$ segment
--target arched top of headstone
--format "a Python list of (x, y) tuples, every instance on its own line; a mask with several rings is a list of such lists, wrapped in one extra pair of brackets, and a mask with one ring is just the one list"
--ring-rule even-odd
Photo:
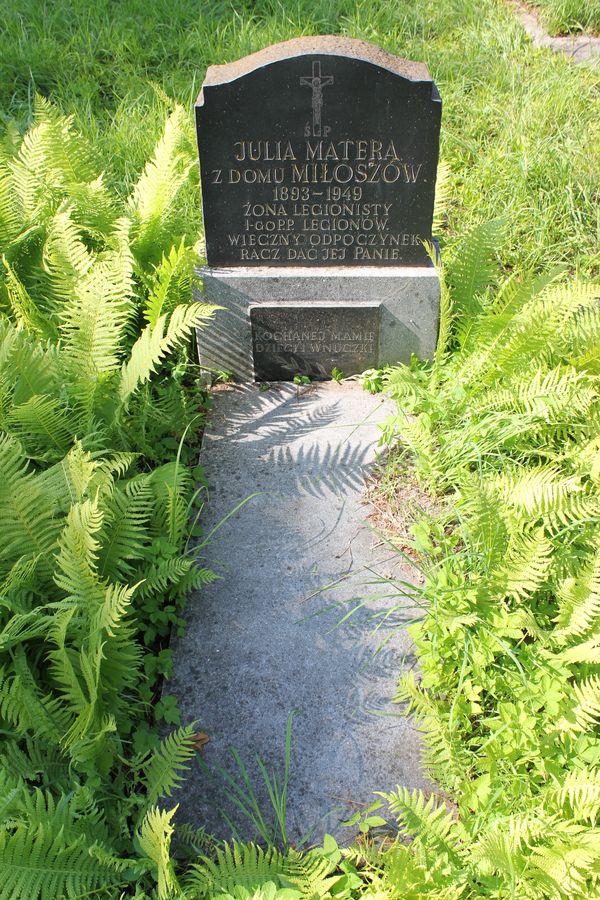
[[(392, 54), (377, 45), (364, 41), (336, 35), (323, 35), (296, 38), (275, 44), (230, 63), (210, 66), (207, 71), (203, 87), (228, 83), (264, 67), (301, 56), (312, 55), (324, 55), (337, 56), (366, 62), (404, 78), (414, 82), (432, 81), (427, 67), (424, 63), (407, 60)], [(197, 102), (202, 103), (202, 91)]]

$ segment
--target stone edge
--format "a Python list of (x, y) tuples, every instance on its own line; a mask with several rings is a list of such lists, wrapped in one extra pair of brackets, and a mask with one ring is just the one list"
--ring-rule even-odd
[(373, 43), (355, 39), (333, 35), (319, 35), (321, 36), (301, 37), (278, 43), (229, 63), (209, 66), (201, 89), (196, 102), (196, 106), (203, 106), (203, 88), (231, 82), (258, 69), (279, 61), (305, 55), (322, 55), (343, 56), (367, 62), (414, 82), (430, 82), (434, 86), (433, 80), (425, 63), (408, 60), (398, 57)]

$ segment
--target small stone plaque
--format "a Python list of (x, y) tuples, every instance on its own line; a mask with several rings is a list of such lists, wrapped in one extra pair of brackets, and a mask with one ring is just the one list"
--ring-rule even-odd
[(306, 306), (293, 303), (250, 307), (255, 377), (256, 381), (279, 381), (292, 380), (295, 375), (305, 375), (316, 380), (326, 380), (332, 378), (332, 371), (335, 367), (346, 376), (356, 374), (377, 365), (379, 332), (379, 305), (374, 303), (348, 306), (311, 304)]

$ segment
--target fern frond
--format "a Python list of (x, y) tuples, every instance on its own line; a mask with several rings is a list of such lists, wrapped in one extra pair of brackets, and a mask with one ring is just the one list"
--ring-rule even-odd
[(119, 393), (122, 404), (126, 402), (140, 384), (146, 382), (166, 355), (188, 338), (192, 330), (211, 317), (215, 308), (209, 305), (200, 303), (193, 303), (186, 306), (180, 305), (174, 309), (165, 332), (166, 314), (161, 315), (154, 327), (148, 325), (142, 332), (132, 349), (129, 361), (123, 365), (119, 389)]
[(336, 875), (331, 875), (334, 866), (330, 860), (317, 851), (309, 851), (302, 853), (290, 848), (285, 856), (284, 869), (280, 877), (282, 884), (296, 889), (301, 897), (327, 897), (330, 890), (338, 879)]
[(48, 224), (42, 259), (44, 267), (49, 277), (49, 285), (52, 292), (55, 311), (59, 311), (61, 303), (71, 300), (74, 289), (90, 270), (94, 262), (94, 257), (82, 240), (79, 226), (73, 221), (71, 205), (67, 202), (63, 202)]
[(103, 524), (104, 514), (100, 508), (97, 500), (87, 500), (71, 507), (64, 527), (59, 540), (59, 549), (55, 579), (56, 584), (69, 595), (84, 603), (90, 599), (87, 592), (96, 588), (96, 576), (97, 560), (100, 544), (97, 536)]
[(549, 369), (541, 366), (536, 368), (530, 373), (522, 373), (512, 379), (504, 387), (491, 389), (478, 398), (477, 410), (491, 409), (504, 410), (519, 413), (538, 418), (545, 423), (565, 421), (572, 422), (579, 418), (589, 416), (590, 410), (598, 396), (598, 384), (596, 380), (570, 367), (559, 366)]
[(398, 822), (399, 829), (404, 833), (413, 836), (426, 846), (446, 854), (458, 862), (463, 851), (462, 844), (463, 836), (461, 826), (449, 813), (445, 806), (437, 805), (433, 796), (426, 800), (422, 790), (411, 791), (403, 787), (397, 787), (396, 791), (383, 794)]
[(168, 811), (160, 810), (156, 807), (151, 807), (145, 816), (138, 833), (138, 840), (141, 850), (152, 863), (156, 875), (158, 896), (159, 900), (168, 900), (178, 889), (178, 885), (170, 855), (170, 844), (174, 828), (171, 821), (178, 807), (176, 806)]
[(50, 135), (47, 142), (47, 152), (45, 163), (46, 171), (52, 174), (54, 181), (66, 187), (74, 183), (89, 183), (97, 176), (94, 157), (91, 147), (82, 135), (73, 128), (74, 115), (66, 116), (53, 104), (40, 94), (36, 94), (34, 104), (35, 126), (48, 130)]
[(560, 653), (560, 658), (568, 663), (587, 663), (593, 665), (600, 663), (600, 633), (597, 632), (587, 640), (575, 644), (567, 648)]
[(571, 833), (564, 838), (555, 840), (549, 845), (542, 845), (534, 848), (528, 860), (529, 869), (527, 883), (537, 887), (543, 897), (559, 898), (568, 897), (589, 897), (590, 877), (597, 867), (600, 856), (600, 840), (597, 832), (590, 831), (586, 833)]
[(578, 369), (589, 373), (600, 374), (600, 310), (598, 306), (594, 306), (582, 309), (570, 320), (568, 329), (571, 342), (570, 355), (571, 364)]
[(551, 541), (547, 538), (544, 528), (539, 528), (531, 533), (514, 534), (508, 546), (504, 564), (497, 570), (499, 580), (505, 582), (507, 595), (520, 601), (534, 594), (543, 584), (546, 580), (552, 564), (554, 547)]
[(56, 348), (42, 343), (23, 330), (17, 329), (8, 320), (0, 319), (0, 375), (12, 388), (11, 404), (18, 405), (25, 402), (35, 395), (51, 395), (59, 391), (59, 357)]
[(23, 227), (23, 221), (20, 206), (14, 194), (11, 171), (4, 161), (0, 161), (0, 252), (4, 254), (17, 239)]
[(72, 423), (63, 405), (58, 398), (35, 394), (24, 403), (13, 407), (7, 418), (8, 424), (28, 449), (29, 458), (45, 458), (53, 461), (64, 456), (73, 439), (71, 427)]
[(14, 830), (0, 830), (0, 869), (2, 873), (2, 892), (15, 900), (46, 900), (50, 898), (67, 897), (73, 898), (118, 884), (120, 878), (114, 867), (91, 855), (88, 848), (81, 840), (66, 844), (61, 829), (53, 830), (51, 821), (48, 825), (31, 829), (26, 825), (18, 825)]
[(210, 898), (222, 893), (232, 893), (238, 885), (252, 891), (271, 881), (280, 885), (280, 877), (286, 871), (285, 857), (274, 847), (265, 850), (254, 844), (241, 844), (234, 841), (231, 846), (226, 843), (223, 848), (217, 848), (214, 860), (206, 856), (201, 857), (201, 863), (193, 864), (185, 883), (186, 888), (197, 892), (198, 898)]
[(160, 259), (164, 250), (165, 232), (172, 214), (174, 201), (195, 161), (185, 134), (188, 124), (186, 111), (178, 104), (167, 120), (163, 133), (156, 146), (153, 156), (146, 166), (129, 199), (129, 208), (134, 224), (135, 234), (133, 249), (139, 265), (143, 266)]
[(518, 371), (519, 367), (523, 366), (525, 360), (538, 359), (552, 365), (559, 361), (559, 355), (564, 346), (568, 324), (573, 317), (579, 314), (581, 309), (593, 306), (597, 301), (598, 287), (584, 282), (573, 281), (568, 283), (550, 284), (540, 295), (535, 297), (514, 316), (511, 329), (503, 345), (497, 345), (495, 349), (495, 368), (505, 373)]
[(457, 331), (461, 343), (465, 342), (473, 320), (481, 309), (481, 295), (490, 283), (497, 269), (495, 257), (503, 224), (499, 219), (479, 225), (471, 231), (462, 243), (456, 259), (450, 284), (450, 290)]
[(600, 809), (600, 773), (593, 769), (585, 768), (583, 769), (575, 769), (568, 773), (560, 786), (550, 789), (549, 793), (563, 808), (564, 813), (577, 821), (589, 821), (594, 826)]
[(432, 221), (432, 232), (434, 235), (440, 232), (446, 224), (447, 213), (447, 209), (452, 189), (451, 179), (452, 173), (450, 167), (447, 163), (440, 161), (437, 168), (434, 205)]
[(472, 857), (484, 874), (500, 873), (505, 877), (509, 877), (513, 883), (518, 882), (527, 869), (529, 847), (545, 837), (556, 823), (556, 819), (526, 814), (516, 814), (493, 819), (471, 848)]
[(98, 568), (101, 577), (118, 581), (124, 581), (132, 577), (134, 572), (132, 562), (143, 558), (145, 554), (146, 532), (152, 509), (152, 493), (148, 483), (140, 483), (138, 491), (125, 493), (115, 488), (106, 509), (102, 531), (99, 537), (100, 546)]
[(153, 328), (162, 314), (170, 315), (176, 306), (182, 303), (188, 303), (192, 296), (192, 286), (194, 266), (197, 261), (197, 252), (196, 248), (186, 246), (183, 239), (178, 247), (172, 246), (168, 254), (164, 254), (160, 263), (156, 268), (151, 284), (144, 310), (144, 317), (147, 323)]
[(492, 305), (476, 318), (472, 334), (465, 344), (465, 352), (455, 356), (447, 374), (450, 379), (455, 371), (459, 370), (462, 385), (475, 392), (495, 383), (499, 378), (506, 379), (518, 374), (535, 362), (538, 367), (541, 363), (553, 366), (561, 363), (570, 319), (582, 309), (593, 306), (597, 290), (593, 285), (577, 282), (555, 284), (555, 273), (543, 278), (525, 281), (523, 285), (516, 284), (499, 308)]
[(150, 759), (143, 767), (143, 776), (147, 789), (148, 802), (150, 806), (156, 804), (159, 798), (165, 796), (171, 797), (174, 789), (178, 788), (183, 781), (183, 777), (179, 771), (189, 769), (188, 763), (197, 753), (191, 739), (196, 727), (192, 724), (173, 731), (165, 737), (158, 748), (154, 750)]
[(11, 566), (17, 559), (26, 555), (39, 557), (42, 565), (49, 566), (49, 554), (56, 542), (60, 526), (54, 515), (53, 507), (43, 489), (42, 481), (30, 471), (21, 446), (12, 436), (0, 434), (0, 528), (3, 538), (0, 547), (0, 572), (4, 565)]
[(68, 716), (59, 698), (43, 692), (34, 675), (21, 645), (17, 645), (13, 650), (13, 661), (14, 673), (10, 674), (0, 669), (0, 712), (3, 718), (14, 725), (20, 734), (28, 732), (39, 734), (41, 738), (48, 740), (51, 744), (58, 745), (68, 725)]
[(77, 289), (70, 292), (60, 314), (60, 330), (64, 340), (64, 347), (62, 355), (63, 364), (73, 380), (73, 387), (77, 387), (77, 380), (86, 379), (95, 383), (100, 375), (116, 371), (120, 366), (124, 330), (130, 312), (127, 297), (122, 295), (112, 280), (113, 273), (107, 264), (97, 263), (90, 271), (88, 276), (78, 284)]
[(559, 604), (558, 614), (554, 620), (558, 626), (552, 636), (562, 643), (571, 637), (583, 635), (600, 623), (600, 549), (593, 557), (577, 574), (562, 581), (558, 587), (557, 596)]
[(558, 726), (561, 730), (569, 732), (577, 732), (588, 731), (596, 726), (600, 717), (600, 675), (592, 675), (573, 685), (573, 702), (568, 714), (559, 721)]
[(403, 410), (407, 401), (412, 408), (428, 398), (428, 385), (423, 372), (410, 370), (407, 366), (397, 366), (390, 369), (383, 377), (384, 388), (394, 400), (402, 404)]
[(8, 299), (16, 324), (24, 326), (30, 331), (42, 337), (56, 338), (57, 334), (56, 329), (50, 319), (42, 314), (24, 285), (6, 258), (2, 258), (6, 274), (5, 285)]
[(540, 518), (544, 519), (550, 527), (557, 528), (581, 520), (592, 518), (600, 512), (600, 505), (597, 498), (591, 494), (576, 476), (566, 475), (555, 465), (540, 465), (522, 469), (508, 469), (490, 479), (490, 483), (499, 493), (507, 507), (512, 510), (517, 520), (533, 522)]
[[(154, 594), (163, 594), (170, 585), (178, 584), (187, 577), (194, 567), (193, 561), (186, 557), (174, 557), (158, 561), (144, 570), (144, 580), (138, 590), (138, 595), (142, 598), (148, 597)], [(205, 570), (196, 570), (201, 584), (208, 584), (218, 576)]]

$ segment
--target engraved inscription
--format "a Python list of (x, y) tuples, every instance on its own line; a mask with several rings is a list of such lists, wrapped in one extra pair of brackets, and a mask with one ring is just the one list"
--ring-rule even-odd
[(258, 380), (289, 380), (299, 373), (318, 379), (329, 379), (334, 366), (347, 375), (356, 374), (376, 364), (378, 349), (379, 307), (370, 305), (358, 305), (339, 307), (312, 305), (308, 307), (291, 304), (274, 306), (268, 305), (252, 307), (250, 311), (252, 330), (255, 372)]
[[(239, 212), (239, 230), (226, 232), (228, 246), (239, 262), (354, 262), (378, 260), (397, 261), (403, 259), (404, 247), (421, 247), (421, 236), (413, 232), (399, 231), (393, 227), (397, 198), (384, 202), (369, 198), (370, 185), (405, 185), (417, 185), (423, 167), (421, 163), (400, 158), (393, 140), (363, 139), (330, 141), (308, 139), (298, 145), (291, 141), (245, 140), (234, 141), (231, 151), (231, 163), (225, 171), (212, 170), (212, 183), (227, 185), (268, 185), (273, 187), (261, 196), (260, 202), (241, 201)], [(319, 135), (324, 130), (321, 121), (322, 98), (318, 103), (311, 128), (313, 134)], [(319, 74), (320, 84), (330, 83)]]
[(369, 64), (336, 56), (307, 55), (287, 60), (282, 66), (256, 70), (248, 80), (236, 79), (206, 88), (204, 102), (197, 109), (208, 261), (212, 265), (386, 265), (429, 264), (423, 241), (430, 240), (439, 129), (439, 99), (434, 95), (431, 82), (411, 82)]

